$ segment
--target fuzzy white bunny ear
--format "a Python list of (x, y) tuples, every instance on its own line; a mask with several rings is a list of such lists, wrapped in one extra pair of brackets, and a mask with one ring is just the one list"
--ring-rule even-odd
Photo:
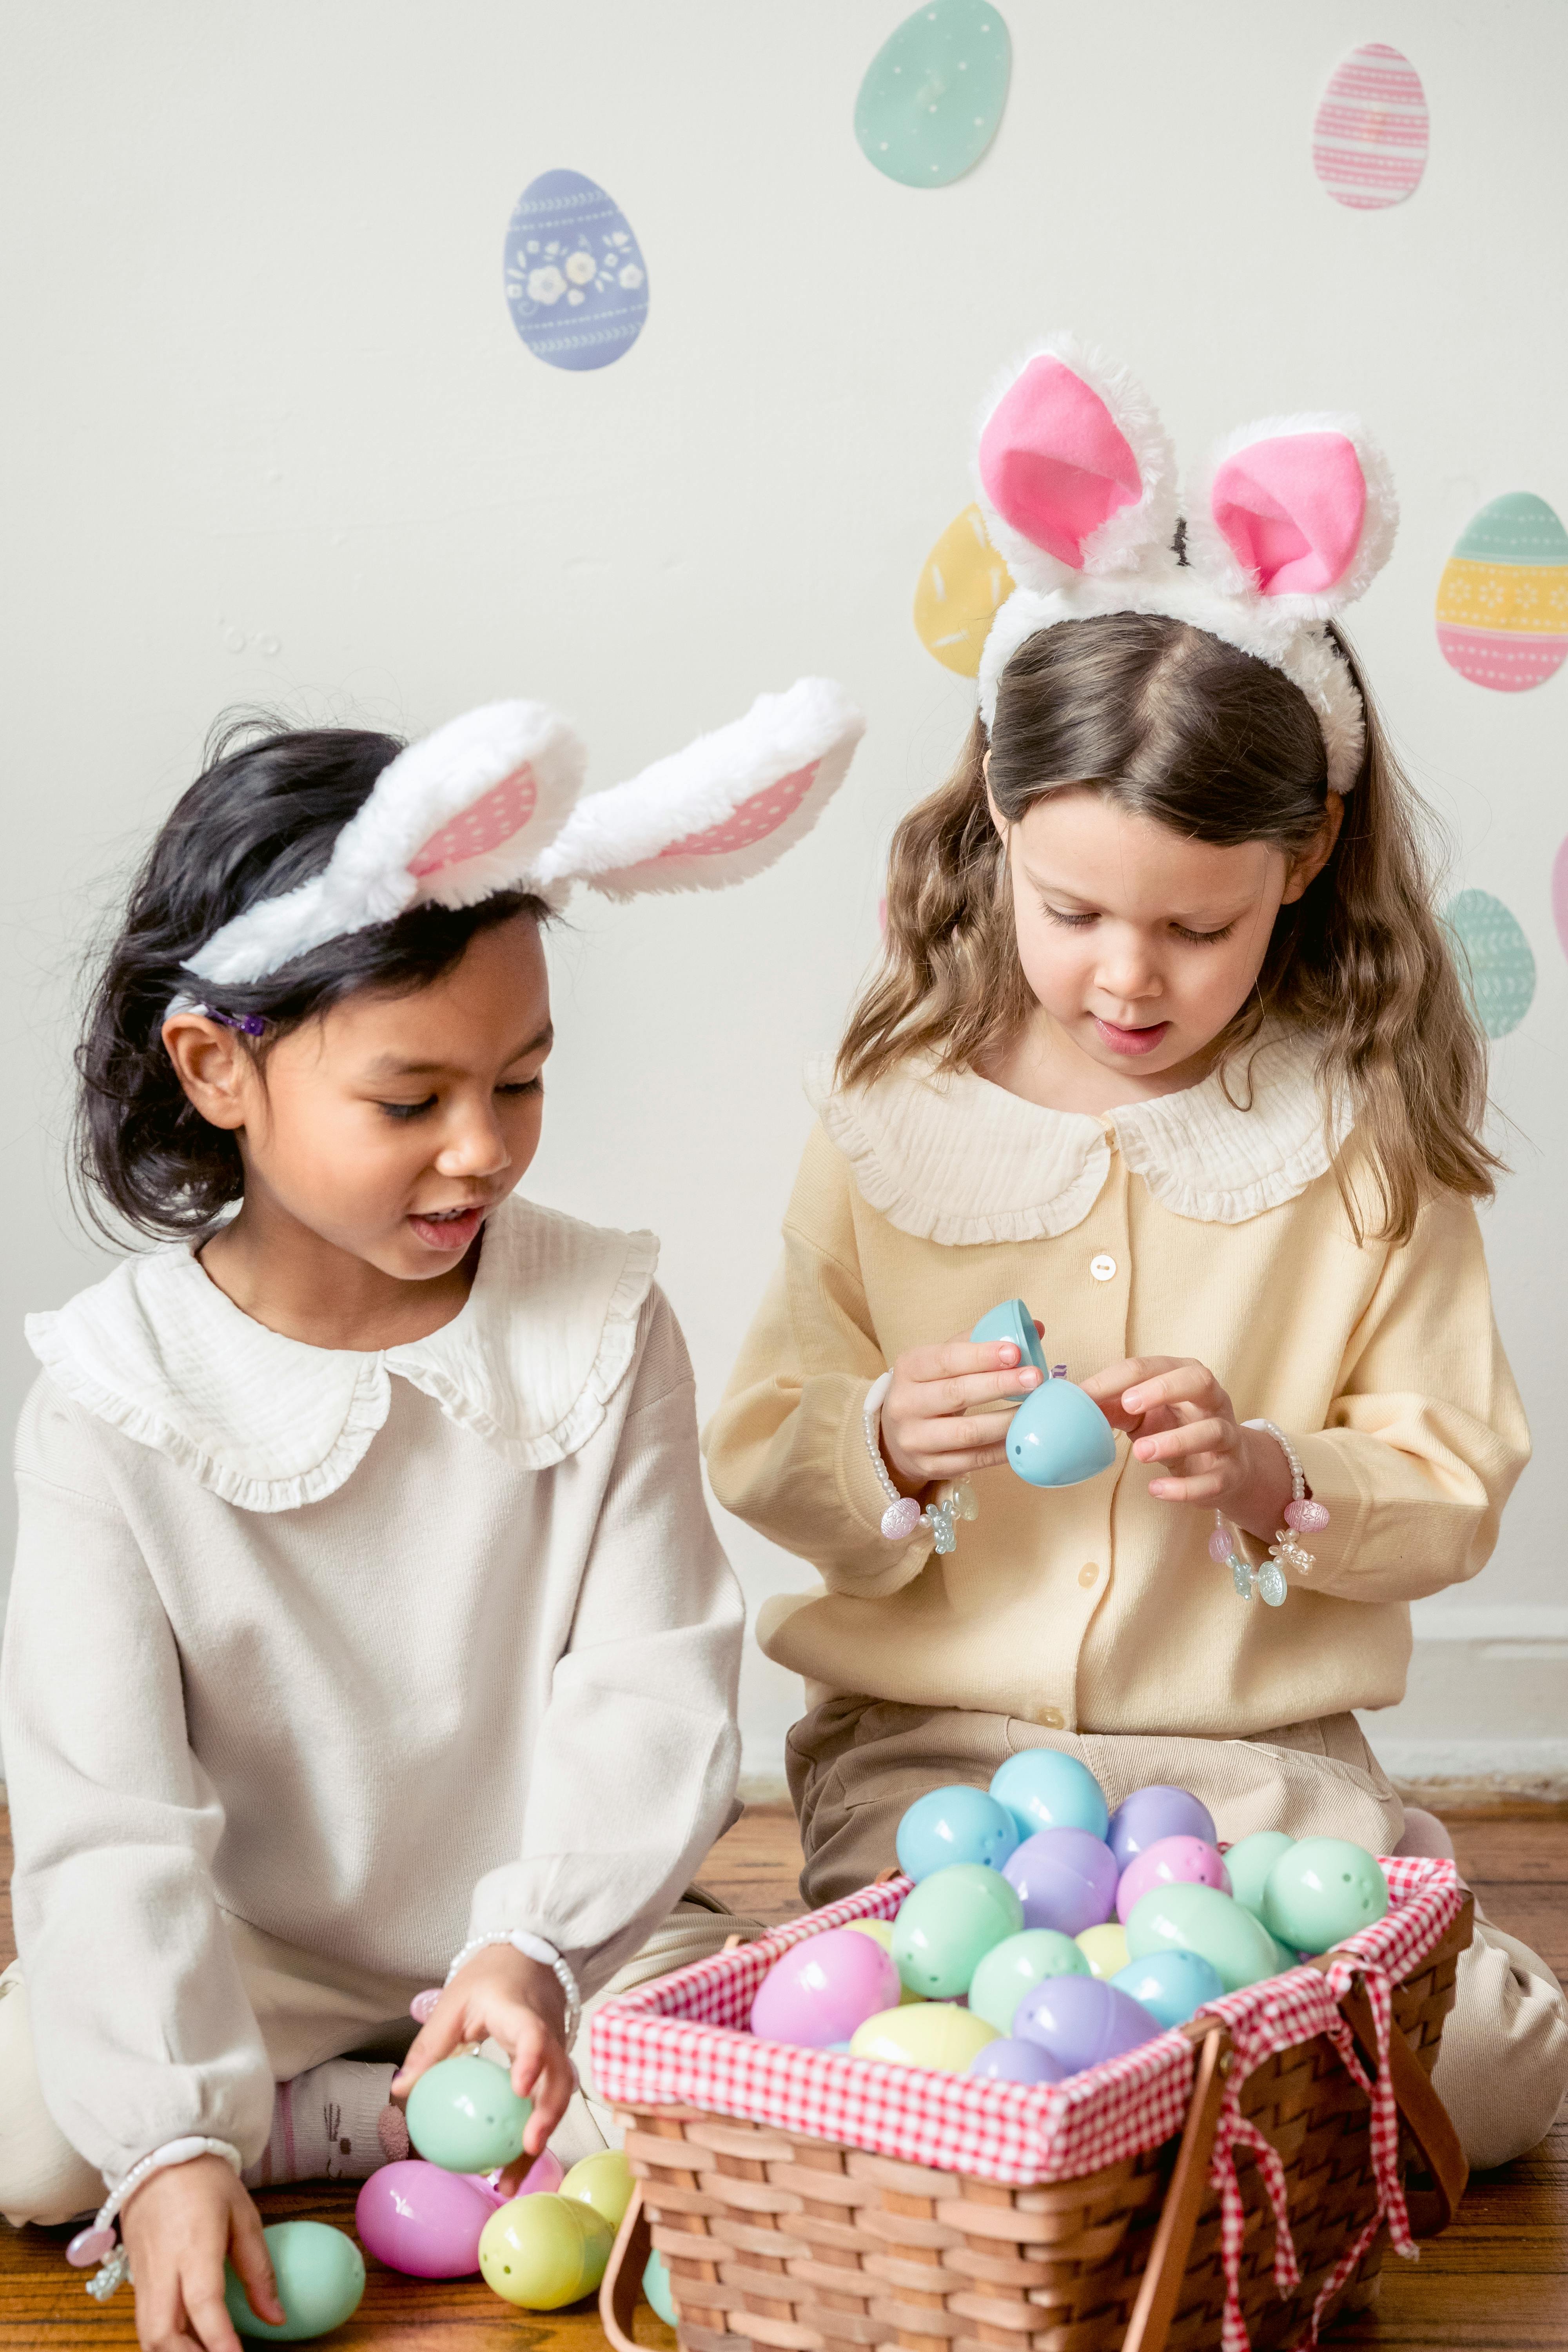
[(1225, 595), (1255, 597), (1279, 614), (1303, 620), (1327, 620), (1364, 593), (1391, 552), (1399, 517), (1388, 461), (1354, 416), (1325, 414), (1268, 420), (1241, 428), (1218, 446), (1188, 489), (1186, 552), (1189, 563)]
[(770, 865), (807, 832), (846, 773), (866, 722), (838, 686), (826, 679), (806, 678), (782, 694), (762, 694), (745, 717), (705, 736), (622, 784), (582, 799), (538, 866), (541, 885), (563, 891), (576, 879), (616, 900), (648, 892), (720, 887), (742, 879)]
[(1053, 337), (1031, 354), (986, 404), (975, 460), (979, 489), (994, 541), (1004, 551), (1019, 587), (1049, 591), (1074, 574), (1131, 572), (1169, 550), (1176, 524), (1175, 470), (1171, 445), (1148, 397), (1127, 372), (1080, 348), (1066, 334)]
[(581, 790), (585, 763), (583, 745), (563, 719), (539, 703), (509, 700), (473, 710), (404, 750), (380, 774), (369, 796), (339, 835), (326, 868), (293, 891), (255, 904), (227, 923), (191, 959), (186, 968), (213, 985), (255, 982), (334, 938), (392, 919), (417, 902), (467, 906), (508, 887), (526, 887)]

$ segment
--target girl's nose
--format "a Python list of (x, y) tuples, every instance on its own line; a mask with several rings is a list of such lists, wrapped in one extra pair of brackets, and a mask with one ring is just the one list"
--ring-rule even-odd
[(446, 1176), (477, 1178), (498, 1174), (510, 1164), (510, 1155), (500, 1126), (491, 1113), (477, 1109), (466, 1115), (449, 1129), (435, 1160), (436, 1171)]
[(1159, 992), (1160, 982), (1154, 961), (1143, 943), (1129, 940), (1105, 955), (1096, 974), (1096, 983), (1106, 996), (1126, 1003), (1139, 1002)]

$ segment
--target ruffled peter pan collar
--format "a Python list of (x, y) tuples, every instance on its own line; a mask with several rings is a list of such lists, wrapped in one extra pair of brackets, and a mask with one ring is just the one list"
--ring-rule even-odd
[(60, 1310), (26, 1318), (27, 1343), (58, 1386), (96, 1417), (179, 1464), (201, 1485), (244, 1509), (274, 1513), (323, 1498), (346, 1482), (386, 1419), (395, 1373), (428, 1395), (452, 1421), (509, 1451), (524, 1469), (544, 1469), (576, 1451), (595, 1431), (635, 1353), (638, 1312), (652, 1283), (659, 1246), (653, 1234), (595, 1228), (512, 1196), (489, 1218), (476, 1279), (461, 1312), (439, 1331), (409, 1345), (373, 1353), (319, 1349), (272, 1332), (232, 1304), (182, 1244), (132, 1257)]
[(861, 1198), (903, 1233), (949, 1244), (1029, 1241), (1067, 1232), (1085, 1219), (1108, 1178), (1112, 1142), (1157, 1202), (1175, 1214), (1203, 1222), (1239, 1223), (1294, 1198), (1330, 1167), (1352, 1122), (1342, 1103), (1326, 1122), (1314, 1042), (1299, 1032), (1280, 1031), (1266, 1038), (1252, 1053), (1250, 1069), (1213, 1075), (1191, 1089), (1092, 1116), (1044, 1109), (969, 1072), (939, 1076), (917, 1062), (899, 1068), (866, 1089), (835, 1090), (830, 1055), (808, 1065), (805, 1086), (827, 1135), (849, 1160)]

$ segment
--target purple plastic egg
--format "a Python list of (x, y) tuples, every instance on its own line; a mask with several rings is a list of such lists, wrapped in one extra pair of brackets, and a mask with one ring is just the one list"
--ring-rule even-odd
[(993, 2042), (978, 2052), (968, 2066), (968, 2074), (978, 2079), (1030, 2085), (1063, 2080), (1065, 2070), (1043, 2045), (1019, 2038), (1003, 2038)]
[(497, 2209), (496, 2200), (482, 2183), (416, 2158), (386, 2165), (364, 2179), (355, 2207), (355, 2226), (365, 2249), (391, 2269), (417, 2277), (449, 2280), (478, 2273), (479, 2234)]
[(1218, 1837), (1213, 1816), (1200, 1800), (1182, 1788), (1157, 1783), (1132, 1792), (1111, 1816), (1106, 1838), (1122, 1871), (1135, 1856), (1158, 1842), (1175, 1836), (1193, 1837), (1213, 1845)]
[(1232, 1892), (1229, 1874), (1216, 1847), (1191, 1835), (1172, 1835), (1152, 1844), (1133, 1857), (1121, 1874), (1116, 1895), (1117, 1916), (1125, 1924), (1138, 1900), (1153, 1887), (1189, 1884), (1207, 1885), (1228, 1896)]
[(872, 1938), (847, 1927), (819, 1933), (803, 1940), (773, 1965), (756, 1993), (751, 2013), (751, 2032), (760, 2038), (799, 2046), (821, 2048), (849, 2040), (865, 2020), (899, 2005), (901, 1990), (900, 1974), (889, 1954)]
[(1022, 1999), (1014, 2020), (1016, 2037), (1040, 2044), (1067, 2074), (1078, 2073), (1148, 2042), (1164, 2031), (1157, 2020), (1132, 1997), (1103, 1979), (1075, 1975), (1046, 1979)]
[(1114, 1855), (1100, 1839), (1081, 1829), (1062, 1827), (1044, 1830), (1026, 1839), (1005, 1863), (1002, 1874), (1014, 1886), (1024, 1905), (1026, 1928), (1052, 1928), (1071, 1937), (1110, 1919), (1115, 1902), (1118, 1872)]

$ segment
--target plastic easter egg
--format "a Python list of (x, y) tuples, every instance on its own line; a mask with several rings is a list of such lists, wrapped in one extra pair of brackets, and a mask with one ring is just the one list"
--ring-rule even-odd
[(1012, 593), (1015, 584), (1004, 559), (991, 542), (980, 507), (972, 503), (948, 526), (933, 546), (921, 571), (914, 597), (913, 617), (916, 633), (928, 651), (949, 669), (972, 678), (977, 676), (984, 642), (997, 611)]
[(929, 1791), (905, 1811), (897, 1829), (896, 1850), (900, 1869), (917, 1884), (937, 1870), (959, 1863), (978, 1864), (999, 1870), (1020, 1841), (1016, 1825), (1005, 1806), (984, 1790), (959, 1784)]
[(901, 1906), (895, 1924), (891, 1955), (902, 1983), (926, 1999), (942, 2000), (966, 1993), (979, 1962), (994, 1945), (1019, 1932), (1026, 1923), (1021, 1897), (1005, 1877), (981, 1864), (963, 1864), (940, 1870), (916, 1886)]
[(1234, 1898), (1256, 1917), (1261, 1919), (1264, 1891), (1270, 1872), (1278, 1859), (1294, 1844), (1294, 1839), (1281, 1831), (1258, 1831), (1237, 1842), (1227, 1851), (1225, 1858)]
[(1110, 1427), (1098, 1405), (1077, 1384), (1065, 1379), (1051, 1379), (1027, 1395), (1008, 1426), (1005, 1441), (1007, 1465), (1026, 1483), (1037, 1488), (1060, 1488), (1085, 1482), (1110, 1468), (1115, 1460), (1115, 1442)]
[(1134, 1960), (1156, 1951), (1173, 1948), (1195, 1953), (1213, 1966), (1227, 1993), (1279, 1973), (1277, 1948), (1269, 1931), (1229, 1895), (1207, 1885), (1185, 1883), (1153, 1887), (1140, 1899), (1126, 1922), (1130, 1952)]
[(281, 2325), (264, 2322), (253, 2313), (241, 2283), (230, 2265), (226, 2267), (225, 2301), (232, 2325), (240, 2334), (277, 2341), (308, 2341), (342, 2325), (358, 2308), (365, 2289), (365, 2267), (360, 2249), (343, 2231), (315, 2221), (300, 2220), (272, 2224), (263, 2231), (285, 2320)]
[(355, 2205), (355, 2227), (364, 2248), (390, 2268), (412, 2276), (444, 2279), (469, 2276), (479, 2270), (479, 2237), (498, 2203), (479, 2183), (415, 2158), (384, 2166), (363, 2182)]
[(998, 2038), (994, 2027), (972, 2012), (946, 2001), (932, 2001), (890, 2010), (864, 2022), (857, 2031), (850, 2044), (853, 2056), (952, 2073), (965, 2073), (980, 2050)]
[(1081, 1931), (1074, 1941), (1088, 1961), (1089, 1971), (1093, 1976), (1108, 1980), (1113, 1979), (1127, 1964), (1129, 1957), (1125, 1929), (1120, 1921), (1110, 1920)]
[(1166, 2029), (1185, 2022), (1199, 2008), (1220, 1998), (1225, 1990), (1220, 1975), (1211, 1963), (1195, 1953), (1173, 1948), (1154, 1951), (1131, 1962), (1110, 1980), (1144, 2008)]
[(478, 2173), (511, 2164), (522, 2151), (523, 2134), (532, 2109), (531, 2101), (514, 2094), (505, 2070), (473, 2053), (460, 2053), (437, 2063), (418, 2078), (407, 2097), (405, 2117), (410, 2141), (420, 2156), (455, 2173)]
[(1529, 1009), (1535, 991), (1536, 972), (1533, 956), (1521, 925), (1503, 903), (1481, 889), (1466, 889), (1450, 902), (1443, 918), (1459, 952), (1456, 958), (1478, 1019), (1489, 1038), (1500, 1039), (1516, 1028)]
[(656, 2249), (650, 2254), (644, 2270), (642, 2284), (644, 2295), (658, 2317), (672, 2329), (679, 2326), (679, 2317), (673, 2297), (669, 2271), (662, 2257)]
[(1016, 1888), (1023, 1906), (1025, 1924), (1031, 1928), (1053, 1928), (1072, 1937), (1110, 1918), (1115, 1905), (1118, 1874), (1113, 1855), (1101, 1839), (1082, 1829), (1063, 1827), (1040, 1831), (1023, 1842), (1004, 1867), (1003, 1876)]
[(1051, 1975), (1089, 1973), (1089, 1958), (1072, 1938), (1051, 1929), (1033, 1929), (1012, 1935), (992, 1948), (976, 1966), (969, 1990), (969, 2008), (1005, 2035), (1010, 2033), (1016, 2005), (1025, 1993)]
[[(847, 1931), (858, 1933), (871, 1937), (884, 1951), (892, 1952), (892, 1922), (882, 1919), (863, 1919), (847, 1923)], [(918, 2000), (922, 1997), (902, 1984), (900, 1979), (900, 2000), (908, 2004)], [(831, 2043), (829, 2047), (840, 2046)]]
[(1093, 1977), (1068, 1976), (1047, 1980), (1023, 1998), (1015, 2019), (1016, 2038), (1036, 2042), (1057, 2061), (1066, 2074), (1077, 2073), (1153, 2039), (1162, 2029), (1154, 2018), (1124, 1990)]
[(1212, 1845), (1218, 1843), (1214, 1817), (1201, 1801), (1186, 1790), (1168, 1784), (1154, 1784), (1133, 1791), (1111, 1815), (1106, 1836), (1121, 1869), (1125, 1870), (1137, 1854), (1167, 1837), (1190, 1836)]
[(647, 315), (648, 291), (646, 263), (629, 223), (606, 193), (588, 177), (569, 169), (552, 169), (531, 180), (519, 199), (509, 226), (504, 253), (508, 306), (516, 331), (531, 352), (553, 367), (574, 372), (602, 368), (622, 356), (637, 340)]
[(1103, 1840), (1110, 1821), (1104, 1797), (1094, 1776), (1078, 1759), (1049, 1748), (1022, 1749), (1005, 1760), (991, 1780), (990, 1791), (1013, 1815), (1022, 1840), (1049, 1827), (1080, 1828)]
[(980, 2080), (1032, 2085), (1062, 2080), (1065, 2071), (1049, 2052), (1037, 2043), (1016, 2038), (1002, 2038), (986, 2044), (974, 2057), (967, 2070), (970, 2075)]
[(811, 1936), (774, 1961), (754, 1996), (750, 2020), (752, 2032), (762, 2039), (816, 2048), (850, 2038), (862, 2020), (897, 2003), (900, 1977), (893, 1957), (871, 1938), (849, 1929), (836, 1929)]
[(1359, 1845), (1341, 1839), (1316, 1837), (1299, 1841), (1276, 1862), (1268, 1875), (1263, 1901), (1263, 1923), (1282, 1943), (1300, 1950), (1320, 1954), (1384, 1916), (1389, 1904), (1387, 1885), (1377, 1860)]
[(635, 2182), (628, 2159), (620, 2149), (605, 2149), (579, 2160), (565, 2175), (559, 2192), (568, 2200), (576, 2199), (592, 2208), (613, 2231), (617, 2231), (633, 2195)]
[[(973, 1343), (1011, 1342), (1020, 1349), (1019, 1368), (1031, 1367), (1047, 1379), (1050, 1371), (1034, 1321), (1024, 1300), (1016, 1298), (1003, 1302), (986, 1313), (974, 1326), (970, 1336)], [(1025, 1391), (1005, 1400), (1016, 1404), (1022, 1403), (1028, 1391)]]
[(1479, 511), (1461, 536), (1440, 578), (1436, 604), (1436, 635), (1445, 659), (1470, 681), (1499, 691), (1519, 691), (1534, 688), (1554, 674), (1568, 655), (1568, 534), (1550, 504), (1532, 493), (1513, 492), (1496, 499)]
[(1152, 1886), (1188, 1883), (1212, 1886), (1229, 1895), (1233, 1889), (1225, 1862), (1215, 1846), (1192, 1836), (1173, 1836), (1161, 1840), (1133, 1857), (1121, 1875), (1116, 1894), (1116, 1913), (1124, 1924), (1138, 1900)]
[(1316, 175), (1334, 200), (1352, 209), (1379, 209), (1401, 203), (1415, 190), (1423, 174), (1428, 149), (1428, 111), (1419, 75), (1402, 53), (1385, 43), (1368, 43), (1351, 51), (1334, 70), (1314, 121), (1312, 155)]
[(528, 2310), (554, 2310), (597, 2291), (614, 2242), (614, 2234), (597, 2212), (585, 2203), (556, 2195), (516, 2199), (500, 2208), (488, 2221), (479, 2241), (479, 2268), (487, 2284), (504, 2300)]
[(871, 61), (859, 88), (854, 116), (855, 136), (865, 156), (884, 175), (905, 185), (933, 188), (948, 184), (972, 169), (989, 146), (1000, 123), (1010, 77), (1010, 40), (1005, 22), (986, 0), (930, 0), (897, 27)]

